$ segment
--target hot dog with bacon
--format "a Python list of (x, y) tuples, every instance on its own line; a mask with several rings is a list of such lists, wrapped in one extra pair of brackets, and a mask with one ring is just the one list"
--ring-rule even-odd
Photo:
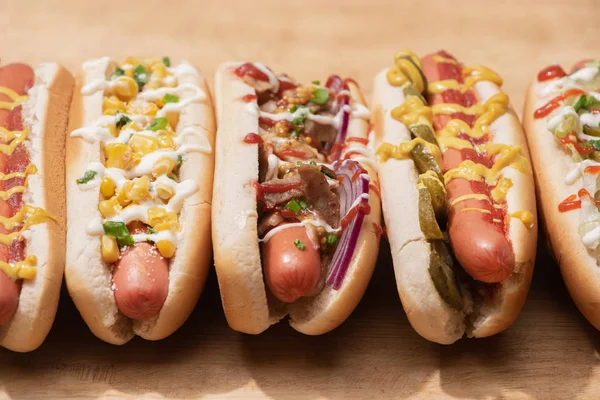
[(406, 313), (415, 330), (426, 339), (443, 344), (452, 343), (463, 336), (480, 337), (492, 335), (509, 327), (518, 316), (527, 295), (534, 263), (537, 237), (533, 181), (524, 135), (506, 94), (500, 91), (501, 78), (487, 67), (463, 65), (448, 53), (441, 51), (420, 59), (413, 53), (404, 50), (395, 56), (395, 65), (380, 72), (375, 79), (373, 111), (376, 150), (385, 223), (392, 251), (398, 289)]
[(262, 63), (232, 63), (221, 65), (216, 75), (217, 110), (219, 125), (213, 205), (213, 239), (216, 269), (224, 308), (229, 325), (236, 330), (257, 335), (288, 314), (293, 328), (306, 334), (316, 335), (332, 330), (346, 319), (362, 297), (375, 266), (381, 229), (377, 178), (372, 165), (372, 156), (368, 139), (369, 113), (359, 88), (353, 80), (331, 76), (325, 81), (302, 85), (283, 75), (277, 76)]
[(587, 60), (576, 63), (568, 75), (559, 65), (552, 65), (540, 71), (532, 83), (528, 93), (524, 113), (524, 122), (537, 179), (537, 189), (547, 235), (560, 266), (562, 275), (571, 296), (582, 313), (596, 328), (600, 329), (599, 295), (600, 278), (598, 267), (600, 236), (600, 213), (598, 209), (600, 190), (598, 177), (600, 172), (600, 62)]
[(78, 78), (73, 101), (67, 145), (68, 233), (66, 280), (70, 294), (84, 319), (94, 334), (109, 343), (122, 344), (137, 335), (149, 340), (158, 340), (171, 334), (185, 322), (196, 303), (204, 285), (210, 263), (210, 207), (213, 173), (214, 117), (211, 99), (205, 80), (196, 68), (187, 62), (171, 65), (170, 59), (129, 58), (120, 64), (106, 57), (84, 63), (82, 75)]
[(53, 323), (57, 308), (64, 267), (65, 230), (64, 147), (69, 105), (73, 88), (73, 77), (67, 70), (57, 64), (43, 63), (34, 68), (26, 64), (15, 63), (0, 66), (0, 345), (14, 351), (24, 352), (34, 350), (44, 341)]

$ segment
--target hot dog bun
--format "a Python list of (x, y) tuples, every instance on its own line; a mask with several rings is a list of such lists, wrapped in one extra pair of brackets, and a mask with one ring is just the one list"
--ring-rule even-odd
[[(167, 298), (159, 314), (148, 320), (132, 321), (118, 311), (113, 291), (111, 267), (102, 261), (100, 237), (87, 235), (86, 229), (91, 219), (100, 216), (98, 209), (99, 199), (99, 186), (83, 191), (76, 181), (83, 174), (90, 162), (104, 162), (104, 155), (99, 143), (90, 143), (80, 138), (68, 137), (67, 142), (67, 189), (68, 243), (65, 276), (70, 295), (90, 329), (100, 339), (113, 344), (125, 344), (136, 334), (148, 340), (159, 340), (172, 334), (185, 322), (195, 305), (203, 288), (210, 265), (210, 214), (214, 158), (212, 153), (188, 153), (180, 171), (180, 180), (190, 179), (197, 182), (199, 189), (192, 195), (184, 200), (179, 219), (181, 226), (176, 253), (169, 263), (169, 281)], [(82, 87), (96, 80), (109, 77), (117, 65), (107, 57), (84, 64), (84, 72), (76, 78), (76, 85), (71, 109), (69, 132), (81, 127), (91, 125), (102, 115), (103, 91), (98, 91), (92, 95), (82, 96)], [(177, 133), (190, 126), (201, 129), (204, 134), (204, 139), (197, 136), (187, 136), (184, 144), (202, 144), (205, 139), (214, 150), (215, 125), (211, 98), (207, 85), (201, 73), (194, 69), (195, 73), (186, 75), (179, 79), (179, 83), (191, 83), (197, 85), (204, 91), (206, 98), (201, 102), (187, 104), (180, 114)]]
[[(257, 335), (287, 315), (293, 328), (305, 334), (316, 335), (330, 331), (342, 323), (350, 314), (361, 299), (374, 269), (379, 243), (373, 224), (380, 222), (380, 208), (378, 195), (371, 190), (369, 203), (372, 212), (364, 218), (357, 247), (341, 288), (335, 291), (327, 286), (316, 296), (302, 298), (288, 305), (275, 301), (265, 286), (258, 239), (257, 222), (258, 218), (255, 182), (258, 178), (258, 146), (249, 145), (243, 142), (245, 135), (251, 132), (258, 132), (258, 118), (247, 112), (247, 104), (239, 100), (244, 96), (256, 94), (254, 88), (235, 76), (231, 71), (242, 63), (230, 62), (220, 65), (215, 77), (216, 106), (219, 130), (217, 137), (217, 148), (213, 202), (213, 238), (215, 265), (224, 309), (229, 325), (235, 330)], [(369, 129), (367, 122), (351, 114), (347, 137), (356, 136), (366, 138)], [(351, 100), (364, 105), (364, 99), (358, 87), (350, 82)], [(368, 170), (373, 185), (377, 185), (376, 173), (364, 162), (363, 167)]]
[[(516, 319), (524, 303), (531, 279), (535, 257), (537, 226), (535, 222), (535, 205), (532, 176), (507, 167), (503, 171), (504, 175), (512, 179), (514, 185), (507, 194), (508, 215), (517, 210), (528, 210), (534, 215), (534, 225), (528, 229), (520, 220), (510, 219), (508, 238), (514, 249), (516, 266), (509, 278), (499, 284), (497, 295), (492, 299), (474, 301), (471, 295), (464, 297), (465, 307), (460, 311), (451, 307), (441, 298), (428, 271), (430, 260), (430, 248), (420, 227), (419, 214), (419, 196), (417, 186), (418, 172), (412, 159), (390, 159), (384, 162), (378, 161), (378, 172), (380, 177), (383, 213), (394, 265), (398, 290), (404, 309), (414, 329), (427, 340), (443, 344), (451, 344), (465, 335), (469, 337), (483, 337), (492, 335), (509, 327)], [(410, 133), (405, 125), (391, 116), (391, 110), (404, 102), (403, 88), (389, 85), (387, 78), (388, 69), (383, 69), (374, 79), (373, 119), (376, 148), (383, 143), (396, 144), (412, 140)], [(493, 135), (493, 142), (520, 146), (527, 155), (527, 148), (518, 119), (512, 109), (491, 124), (490, 131)], [(499, 92), (499, 88), (491, 82), (480, 82), (474, 87), (479, 99), (484, 100)]]
[(574, 168), (575, 164), (568, 153), (564, 151), (561, 144), (546, 127), (546, 118), (534, 119), (534, 111), (559, 93), (555, 92), (544, 96), (540, 95), (539, 90), (546, 83), (541, 83), (534, 79), (527, 93), (523, 119), (536, 176), (536, 188), (545, 232), (561, 271), (564, 281), (571, 296), (578, 308), (593, 326), (600, 330), (600, 313), (598, 309), (600, 302), (600, 294), (597, 289), (600, 285), (600, 273), (598, 269), (598, 262), (593, 253), (585, 247), (578, 233), (579, 221), (579, 210), (559, 213), (558, 204), (577, 191), (578, 185), (566, 185), (565, 178)]
[(36, 277), (30, 280), (23, 280), (17, 311), (10, 322), (0, 327), (0, 345), (14, 351), (23, 352), (32, 351), (41, 345), (51, 328), (57, 309), (64, 268), (65, 228), (64, 158), (65, 154), (64, 145), (69, 105), (73, 88), (73, 76), (62, 66), (52, 63), (44, 63), (35, 67), (35, 84), (28, 92), (29, 99), (23, 106), (23, 126), (30, 128), (29, 139), (25, 144), (32, 164), (36, 165), (39, 173), (28, 176), (28, 188), (24, 195), (25, 203), (42, 208), (57, 218), (55, 222), (34, 225), (22, 235), (27, 239), (26, 256), (33, 255), (37, 256)]

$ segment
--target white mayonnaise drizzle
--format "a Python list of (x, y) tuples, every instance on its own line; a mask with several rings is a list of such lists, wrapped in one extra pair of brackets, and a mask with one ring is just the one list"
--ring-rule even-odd
[(279, 80), (275, 75), (265, 64), (257, 62), (253, 63), (255, 67), (268, 76), (269, 82), (271, 86), (271, 91), (276, 92), (280, 91), (279, 90)]

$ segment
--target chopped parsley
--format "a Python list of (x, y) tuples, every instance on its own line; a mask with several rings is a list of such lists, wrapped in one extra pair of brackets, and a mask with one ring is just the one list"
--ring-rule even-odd
[(76, 180), (77, 184), (85, 184), (87, 183), (94, 178), (97, 174), (97, 172), (92, 170), (87, 170), (82, 178), (80, 178)]
[(155, 118), (151, 125), (148, 128), (148, 130), (153, 131), (163, 130), (167, 128), (168, 124), (168, 119), (165, 117), (161, 117), (159, 118)]
[(162, 60), (163, 64), (167, 67), (171, 67), (171, 62), (169, 57), (163, 57)]
[(149, 77), (148, 73), (144, 67), (143, 65), (139, 64), (133, 69), (134, 79), (138, 85), (140, 91), (142, 90), (145, 85), (149, 81)]
[(116, 127), (120, 129), (127, 124), (131, 122), (131, 119), (126, 115), (118, 112), (116, 115)]
[(120, 247), (133, 245), (134, 241), (133, 237), (128, 230), (126, 225), (124, 222), (112, 221), (107, 221), (103, 223), (104, 234), (108, 235), (116, 238), (117, 242)]
[(321, 88), (314, 91), (312, 97), (311, 101), (316, 104), (321, 105), (325, 105), (327, 102), (329, 98), (329, 90), (325, 88)]
[(163, 98), (163, 102), (164, 104), (171, 103), (175, 103), (179, 102), (179, 97), (175, 95), (169, 94), (165, 94)]
[(294, 239), (294, 244), (299, 250), (304, 251), (306, 246), (305, 245), (300, 239), (296, 239), (295, 241)]

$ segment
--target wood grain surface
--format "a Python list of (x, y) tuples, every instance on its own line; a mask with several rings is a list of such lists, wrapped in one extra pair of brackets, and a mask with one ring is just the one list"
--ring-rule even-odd
[[(383, 244), (375, 275), (361, 304), (345, 324), (330, 334), (319, 337), (304, 337), (282, 322), (256, 338), (230, 331), (223, 316), (214, 272), (190, 320), (176, 334), (158, 343), (135, 340), (120, 348), (98, 341), (88, 330), (64, 290), (55, 326), (45, 344), (32, 354), (15, 354), (0, 348), (0, 399), (106, 398), (345, 399), (441, 398), (518, 399), (600, 398), (600, 334), (587, 323), (569, 299), (556, 266), (541, 244), (531, 293), (520, 319), (509, 331), (489, 339), (463, 340), (452, 346), (434, 345), (420, 338), (409, 325), (397, 296), (388, 246)], [(228, 60), (259, 60), (300, 80), (323, 79), (331, 72), (354, 77), (370, 96), (372, 77), (381, 68), (390, 64), (395, 51), (408, 47), (421, 54), (444, 48), (466, 62), (486, 64), (500, 73), (517, 111), (522, 107), (525, 90), (532, 76), (542, 67), (554, 61), (569, 63), (585, 57), (598, 57), (600, 2), (594, 0), (502, 1), (343, 1), (159, 1), (155, 0), (53, 1), (3, 0), (0, 12), (1, 61), (59, 61), (76, 73), (85, 59), (106, 55), (119, 59), (129, 55), (165, 55), (194, 62), (211, 78), (219, 63)]]

